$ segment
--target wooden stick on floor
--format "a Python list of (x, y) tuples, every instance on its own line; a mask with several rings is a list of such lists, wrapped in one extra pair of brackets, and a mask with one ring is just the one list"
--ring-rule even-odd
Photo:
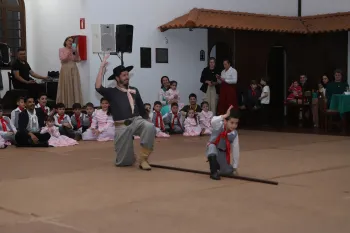
[[(161, 165), (154, 164), (150, 164), (150, 166), (156, 168), (172, 170), (176, 171), (180, 171), (198, 174), (210, 175), (210, 172), (196, 170), (181, 168), (174, 167)], [(267, 180), (242, 176), (234, 175), (220, 175), (223, 177), (235, 179), (244, 180), (254, 182), (264, 183), (265, 184), (278, 185), (278, 182)]]

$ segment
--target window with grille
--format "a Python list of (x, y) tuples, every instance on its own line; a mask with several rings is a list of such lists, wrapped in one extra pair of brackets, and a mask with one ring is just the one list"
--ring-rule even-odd
[(26, 48), (26, 35), (25, 28), (26, 30), (25, 21), (25, 9), (24, 0), (0, 0), (0, 43), (6, 43), (10, 48), (11, 53), (10, 55), (12, 60), (15, 58), (18, 48)]

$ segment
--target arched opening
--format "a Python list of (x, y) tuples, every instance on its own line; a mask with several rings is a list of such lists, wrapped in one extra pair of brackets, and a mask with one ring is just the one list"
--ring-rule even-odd
[(223, 60), (228, 59), (229, 59), (232, 64), (233, 53), (232, 50), (229, 45), (223, 42), (218, 42), (220, 43), (217, 43), (212, 47), (208, 56), (216, 58), (216, 65), (218, 69), (222, 70), (224, 69), (223, 64)]
[(287, 92), (286, 80), (287, 75), (286, 64), (287, 60), (286, 51), (284, 47), (280, 45), (276, 45), (271, 47), (268, 57), (267, 68), (267, 77), (269, 77), (270, 94), (270, 106), (271, 111), (270, 115), (272, 119), (271, 118), (271, 122), (274, 122), (279, 125), (284, 123), (284, 117), (286, 113), (284, 102), (286, 98)]
[(7, 44), (10, 48), (11, 55), (12, 60), (16, 55), (16, 51), (20, 48), (26, 48), (26, 36), (25, 13), (25, 7), (24, 0), (0, 0), (0, 43)]

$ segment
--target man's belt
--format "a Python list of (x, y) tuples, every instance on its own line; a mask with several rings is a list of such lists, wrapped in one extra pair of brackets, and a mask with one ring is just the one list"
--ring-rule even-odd
[(129, 126), (132, 122), (132, 120), (130, 119), (126, 119), (128, 120), (116, 121), (115, 120), (114, 125), (117, 126), (123, 126), (121, 125)]
[(226, 152), (226, 148), (225, 150), (219, 148), (217, 149), (221, 152)]

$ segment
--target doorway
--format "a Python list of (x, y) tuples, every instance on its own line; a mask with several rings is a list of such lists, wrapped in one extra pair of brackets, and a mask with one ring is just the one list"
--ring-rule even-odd
[(229, 59), (232, 64), (233, 53), (229, 45), (223, 42), (218, 42), (212, 47), (208, 56), (216, 58), (216, 66), (221, 72), (224, 68), (223, 66), (223, 62), (225, 59)]
[(275, 126), (283, 126), (286, 113), (286, 108), (284, 102), (286, 100), (287, 90), (286, 82), (287, 78), (286, 65), (286, 52), (284, 46), (273, 46), (270, 51), (268, 59), (267, 68), (267, 76), (269, 77), (270, 95), (271, 123), (273, 122)]

